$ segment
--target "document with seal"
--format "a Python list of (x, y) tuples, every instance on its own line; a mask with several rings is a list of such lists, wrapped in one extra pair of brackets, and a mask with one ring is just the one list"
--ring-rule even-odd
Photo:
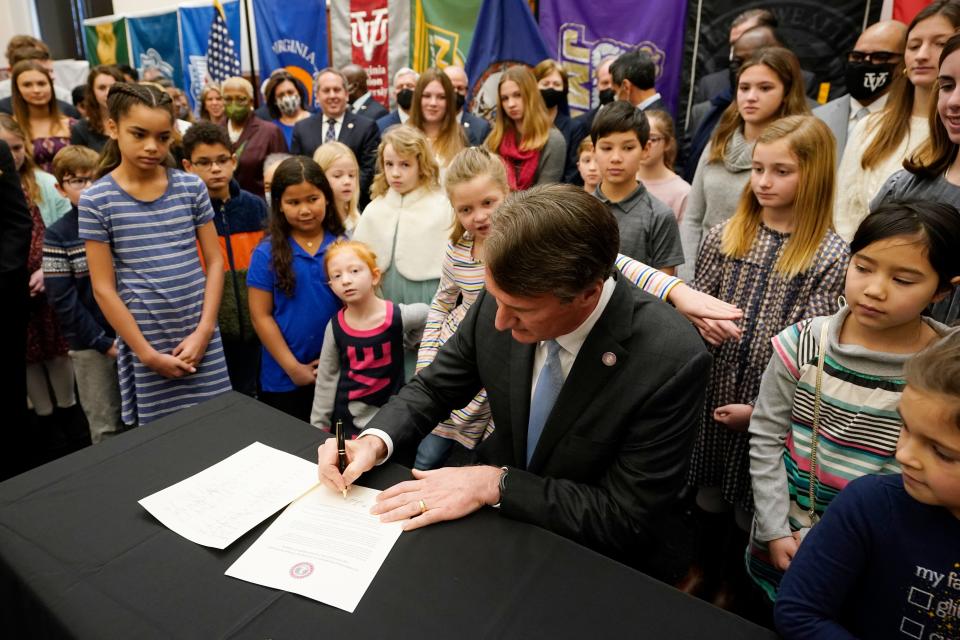
[(316, 464), (294, 455), (255, 442), (218, 463), (180, 482), (140, 500), (139, 504), (164, 525), (176, 533), (195, 543), (222, 550), (270, 516), (311, 489), (318, 482)]
[(290, 505), (226, 572), (227, 576), (301, 595), (352, 613), (383, 563), (402, 531), (402, 522), (381, 523), (378, 517), (369, 513), (379, 491), (355, 485), (350, 488), (346, 498), (321, 484)]

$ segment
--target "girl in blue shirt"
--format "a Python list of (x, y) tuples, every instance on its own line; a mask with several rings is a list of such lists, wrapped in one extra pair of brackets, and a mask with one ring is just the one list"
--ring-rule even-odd
[(263, 345), (260, 381), (262, 401), (304, 421), (309, 421), (319, 356), (327, 323), (340, 307), (340, 303), (330, 288), (324, 267), (326, 248), (344, 233), (343, 223), (337, 213), (335, 198), (322, 170), (312, 159), (299, 156), (286, 159), (276, 169), (271, 184), (271, 213), (267, 237), (253, 252), (247, 278), (250, 313), (255, 329)]

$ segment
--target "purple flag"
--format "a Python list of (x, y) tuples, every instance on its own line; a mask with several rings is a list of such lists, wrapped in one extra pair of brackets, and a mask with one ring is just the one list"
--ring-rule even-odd
[(539, 7), (540, 29), (552, 57), (560, 61), (571, 74), (569, 100), (571, 112), (583, 112), (598, 104), (597, 92), (594, 87), (594, 71), (604, 59), (638, 48), (650, 53), (658, 67), (656, 87), (671, 110), (675, 111), (680, 87), (687, 2), (683, 0), (648, 0), (640, 4), (634, 0), (541, 0)]

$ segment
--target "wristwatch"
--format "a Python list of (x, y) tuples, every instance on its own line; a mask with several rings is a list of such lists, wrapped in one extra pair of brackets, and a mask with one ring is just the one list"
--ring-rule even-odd
[(499, 477), (498, 485), (500, 494), (500, 500), (496, 504), (492, 505), (494, 509), (495, 508), (499, 509), (501, 506), (503, 495), (505, 491), (505, 480), (508, 474), (508, 466), (501, 466), (501, 473)]

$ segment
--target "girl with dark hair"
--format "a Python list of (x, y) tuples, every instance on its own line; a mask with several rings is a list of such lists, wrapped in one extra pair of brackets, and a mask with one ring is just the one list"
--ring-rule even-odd
[[(904, 384), (904, 365), (910, 357), (950, 332), (947, 326), (920, 315), (930, 303), (943, 298), (960, 279), (960, 213), (950, 205), (919, 201), (884, 202), (862, 222), (853, 239), (844, 290), (845, 303), (835, 315), (805, 320), (786, 329), (773, 339), (773, 354), (767, 367), (750, 422), (750, 463), (755, 509), (747, 571), (773, 602), (781, 577), (799, 548), (806, 532), (818, 520), (835, 496), (851, 481), (863, 475), (898, 473), (900, 468), (894, 457), (902, 422), (896, 411)], [(822, 368), (817, 357), (825, 355)]]
[(739, 68), (735, 99), (724, 112), (710, 141), (704, 149), (697, 167), (680, 230), (686, 264), (677, 269), (680, 276), (691, 280), (701, 241), (710, 229), (733, 216), (744, 187), (749, 181), (752, 155), (754, 143), (766, 126), (779, 118), (809, 114), (799, 62), (791, 51), (778, 47), (766, 47), (756, 52)]
[(106, 123), (109, 118), (107, 102), (109, 89), (117, 82), (124, 82), (123, 76), (118, 67), (107, 65), (102, 65), (93, 68), (89, 73), (83, 103), (85, 117), (74, 124), (70, 131), (71, 144), (86, 146), (99, 153), (105, 145), (108, 139), (106, 128)]
[(265, 87), (264, 93), (267, 108), (274, 122), (283, 133), (288, 149), (291, 145), (294, 125), (301, 120), (308, 118), (310, 114), (303, 106), (308, 103), (307, 93), (303, 84), (287, 71), (279, 71), (272, 74)]
[(11, 93), (14, 117), (24, 130), (32, 145), (33, 158), (37, 166), (48, 173), (52, 172), (53, 158), (60, 149), (70, 144), (70, 128), (76, 121), (60, 113), (49, 72), (37, 60), (24, 60), (14, 65), (12, 72)]
[(869, 213), (869, 203), (886, 179), (901, 168), (901, 163), (918, 149), (930, 135), (928, 121), (938, 75), (938, 62), (945, 44), (960, 26), (960, 4), (952, 0), (937, 0), (920, 11), (909, 25), (903, 61), (894, 71), (895, 80), (891, 86), (884, 109), (857, 122), (849, 137), (838, 170), (838, 188), (834, 211), (834, 223), (838, 233), (847, 241), (851, 239), (859, 223)]
[[(84, 239), (92, 284), (98, 305), (118, 335), (118, 364), (124, 424), (142, 425), (230, 390), (217, 321), (224, 280), (224, 269), (207, 188), (198, 176), (164, 167), (175, 131), (171, 97), (156, 86), (115, 83), (109, 90), (110, 139), (104, 148), (98, 170), (99, 179), (82, 194), (79, 203), (79, 236)], [(198, 244), (208, 271), (205, 277), (198, 255)]]
[(324, 265), (325, 254), (329, 246), (345, 232), (333, 193), (321, 168), (310, 158), (298, 156), (286, 159), (276, 168), (271, 181), (271, 212), (267, 236), (253, 252), (247, 278), (250, 314), (256, 331), (263, 345), (260, 400), (306, 422), (310, 419), (319, 358), (323, 342), (323, 329), (341, 306), (329, 285)]

